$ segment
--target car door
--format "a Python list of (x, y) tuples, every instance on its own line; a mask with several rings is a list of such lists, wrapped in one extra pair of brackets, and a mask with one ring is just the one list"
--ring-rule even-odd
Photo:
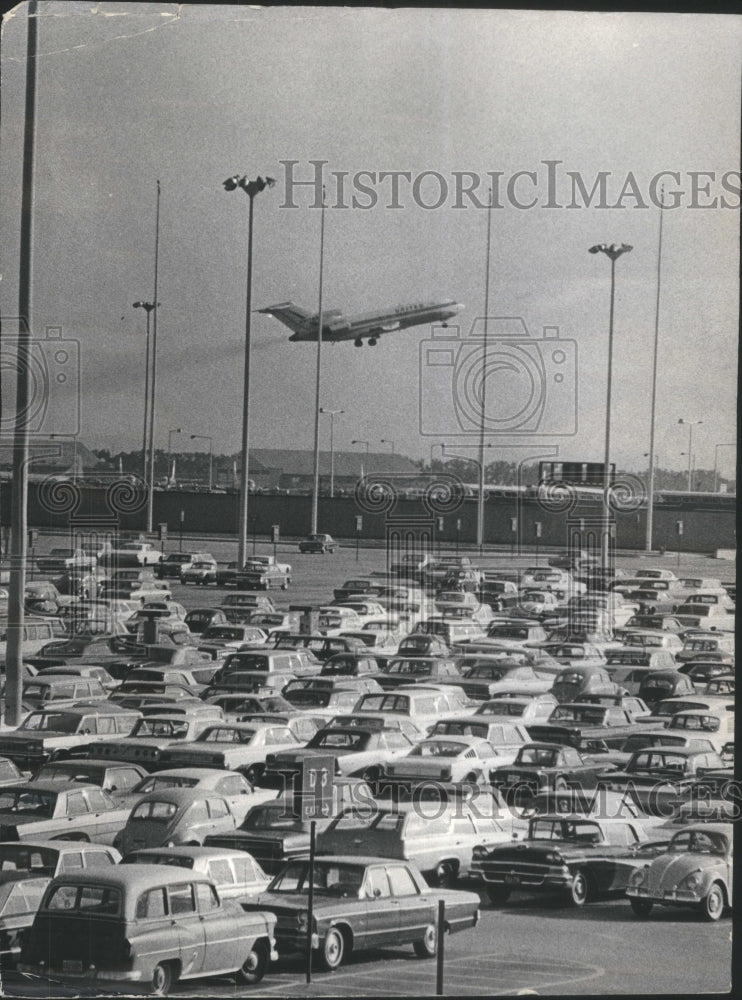
[(218, 834), (230, 831), (235, 828), (235, 819), (225, 799), (215, 797), (206, 799), (206, 804), (208, 811), (208, 832), (205, 826), (204, 831), (199, 839), (203, 844), (203, 838), (208, 834)]
[(399, 902), (393, 898), (386, 868), (382, 866), (370, 866), (367, 870), (361, 895), (365, 902), (363, 914), (354, 926), (354, 937), (361, 947), (374, 948), (387, 943), (396, 942), (399, 925)]
[(387, 864), (387, 873), (391, 889), (393, 903), (397, 908), (397, 928), (396, 941), (405, 943), (422, 939), (426, 928), (434, 919), (434, 904), (432, 896), (421, 894), (406, 865), (402, 864)]
[(125, 821), (125, 815), (122, 809), (117, 807), (106, 795), (101, 789), (92, 788), (83, 790), (87, 802), (90, 815), (89, 827), (91, 839), (103, 843), (112, 843), (114, 835), (121, 829)]
[(180, 974), (183, 978), (197, 974), (202, 970), (204, 963), (206, 939), (206, 930), (204, 922), (197, 908), (195, 884), (190, 882), (168, 886), (167, 891), (171, 923), (178, 934), (180, 958)]
[(218, 892), (208, 882), (197, 882), (195, 888), (199, 918), (204, 935), (204, 953), (201, 974), (228, 971), (243, 963), (248, 953), (248, 944), (243, 921), (236, 919), (234, 912), (223, 908)]

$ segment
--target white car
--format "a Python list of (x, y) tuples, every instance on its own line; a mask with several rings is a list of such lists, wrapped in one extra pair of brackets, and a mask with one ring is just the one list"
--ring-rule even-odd
[(476, 736), (461, 736), (435, 735), (421, 741), (407, 755), (387, 764), (385, 768), (385, 778), (412, 780), (418, 782), (427, 780), (484, 782), (491, 768), (505, 763), (503, 755), (497, 752), (487, 740)]
[(140, 565), (157, 565), (164, 557), (163, 553), (159, 550), (155, 548), (153, 544), (148, 542), (125, 542), (120, 545), (114, 550), (113, 554), (114, 562), (117, 555), (125, 556), (128, 558), (134, 557)]
[(318, 631), (326, 636), (335, 636), (346, 630), (360, 630), (364, 622), (353, 608), (342, 606), (325, 606), (319, 608)]

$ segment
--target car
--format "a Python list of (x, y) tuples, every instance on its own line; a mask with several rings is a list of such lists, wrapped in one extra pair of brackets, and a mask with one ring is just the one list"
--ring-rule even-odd
[(679, 671), (674, 669), (667, 670), (663, 669), (650, 669), (641, 681), (638, 691), (638, 695), (653, 711), (659, 703), (674, 697), (694, 694), (695, 690), (692, 679)]
[(559, 702), (574, 702), (577, 697), (584, 694), (619, 694), (618, 685), (613, 682), (604, 667), (572, 665), (557, 675), (551, 688), (551, 692)]
[(70, 676), (43, 676), (39, 674), (23, 685), (23, 702), (30, 708), (60, 708), (73, 706), (75, 702), (90, 698), (105, 698), (107, 693), (100, 681), (94, 678)]
[(0, 873), (19, 871), (34, 875), (53, 877), (66, 872), (77, 871), (81, 869), (95, 869), (104, 868), (118, 864), (121, 860), (121, 855), (113, 846), (91, 843), (79, 840), (40, 840), (0, 842)]
[(381, 765), (411, 750), (414, 743), (400, 730), (394, 729), (387, 730), (379, 726), (355, 727), (327, 726), (316, 733), (305, 747), (269, 753), (265, 760), (265, 770), (259, 781), (265, 786), (282, 788), (289, 776), (301, 771), (305, 760), (318, 756), (329, 755), (336, 758), (335, 770), (338, 774), (370, 780), (377, 779), (382, 771)]
[(164, 554), (151, 543), (145, 542), (132, 541), (122, 543), (112, 551), (111, 558), (113, 563), (122, 566), (134, 565), (147, 566), (157, 566), (164, 558)]
[(501, 691), (516, 686), (521, 690), (536, 693), (545, 693), (550, 689), (553, 679), (547, 674), (541, 674), (531, 666), (513, 658), (486, 656), (464, 656), (458, 659), (458, 667), (464, 677), (454, 682), (459, 684), (469, 698), (479, 701), (487, 700)]
[(51, 876), (41, 876), (21, 870), (15, 871), (0, 871), (0, 967), (7, 969), (15, 963), (21, 951), (21, 941), (32, 925), (36, 913), (44, 892), (51, 880)]
[(146, 848), (130, 852), (122, 860), (122, 864), (156, 864), (180, 867), (205, 877), (214, 884), (221, 900), (246, 898), (264, 890), (271, 880), (248, 853), (220, 848), (197, 846), (180, 846), (163, 848)]
[(646, 832), (638, 819), (610, 819), (580, 814), (547, 813), (536, 816), (529, 821), (527, 836), (522, 840), (506, 845), (473, 848), (472, 875), (478, 878), (493, 904), (505, 904), (514, 890), (540, 893), (552, 891), (558, 893), (572, 906), (579, 907), (597, 898), (624, 894), (631, 875), (646, 857), (636, 850), (648, 841)]
[(334, 654), (322, 664), (321, 677), (336, 677), (341, 678), (375, 676), (380, 672), (380, 662), (372, 655), (372, 651), (367, 650), (362, 652), (349, 652)]
[(474, 713), (474, 717), (484, 716), (489, 718), (506, 719), (513, 722), (517, 721), (525, 726), (540, 722), (546, 723), (557, 702), (552, 693), (536, 694), (514, 690), (499, 695), (479, 704)]
[(300, 678), (289, 682), (283, 690), (282, 695), (295, 710), (305, 713), (310, 713), (314, 719), (328, 719), (342, 712), (349, 712), (353, 710), (360, 695), (369, 692), (377, 692), (381, 689), (373, 677), (367, 675), (359, 677), (339, 677)]
[[(368, 857), (325, 856), (315, 858), (313, 871), (314, 887), (313, 921), (310, 941), (324, 967), (329, 970), (337, 969), (351, 953), (387, 945), (413, 944), (417, 957), (432, 958), (436, 953), (436, 923), (439, 899), (445, 901), (447, 930), (452, 933), (476, 926), (479, 915), (479, 899), (476, 894), (449, 889), (431, 889), (416, 866), (410, 862)], [(248, 911), (266, 908), (277, 913), (276, 938), (281, 954), (304, 950), (307, 939), (307, 899), (306, 884), (310, 868), (309, 858), (305, 857), (289, 862), (254, 903), (244, 904)]]
[(484, 737), (476, 736), (435, 735), (422, 740), (407, 753), (383, 766), (383, 780), (401, 781), (415, 785), (427, 781), (484, 782), (491, 768), (505, 763), (505, 755), (499, 753)]
[(30, 712), (15, 730), (0, 732), (0, 754), (8, 758), (21, 768), (35, 770), (52, 759), (59, 759), (73, 755), (83, 755), (83, 747), (116, 739), (129, 734), (142, 715), (139, 711), (123, 707), (106, 700), (101, 703), (66, 707), (58, 709), (43, 709)]
[(25, 782), (29, 777), (28, 772), (20, 770), (14, 762), (8, 757), (0, 757), (0, 788), (14, 787)]
[(464, 684), (461, 672), (452, 658), (445, 658), (438, 656), (413, 656), (409, 657), (400, 655), (391, 659), (380, 673), (375, 677), (379, 684), (384, 690), (391, 691), (401, 686), (420, 683), (450, 682), (454, 684)]
[(328, 553), (332, 554), (337, 546), (337, 544), (329, 534), (310, 534), (299, 543), (299, 551), (302, 553), (317, 553), (321, 554)]
[(552, 788), (558, 790), (571, 787), (586, 788), (595, 788), (604, 767), (585, 758), (573, 747), (541, 742), (532, 742), (520, 748), (513, 764), (492, 769), (489, 774), (489, 781), (500, 792), (507, 803), (519, 804), (528, 801), (543, 790)]
[[(282, 867), (286, 860), (306, 853), (310, 846), (310, 822), (295, 812), (293, 796), (282, 794), (270, 800), (258, 804), (251, 809), (236, 829), (225, 834), (207, 836), (203, 845), (247, 851), (257, 861), (262, 869), (270, 874), (276, 874)], [(374, 802), (371, 786), (364, 780), (335, 776), (332, 792), (332, 801), (327, 816), (316, 819), (316, 829), (318, 833), (327, 826), (333, 817), (349, 806)]]
[(58, 782), (36, 781), (0, 791), (0, 840), (54, 839), (55, 835), (110, 844), (125, 822), (129, 812), (97, 786), (80, 784), (62, 788)]
[(659, 746), (636, 750), (623, 768), (606, 773), (603, 780), (608, 788), (628, 794), (647, 814), (664, 816), (671, 814), (667, 812), (668, 803), (674, 802), (687, 786), (703, 775), (705, 771), (724, 768), (724, 763), (719, 754), (713, 750), (695, 749), (660, 744)]
[(182, 566), (190, 564), (193, 560), (194, 555), (199, 555), (201, 554), (181, 553), (172, 553), (163, 558), (157, 565), (155, 569), (155, 576), (159, 579), (179, 579)]
[(276, 958), (274, 932), (276, 918), (267, 912), (244, 912), (234, 900), (221, 900), (211, 880), (180, 868), (160, 865), (118, 865), (111, 871), (71, 873), (55, 878), (48, 887), (22, 950), (20, 972), (48, 978), (50, 984), (95, 991), (106, 987), (128, 992), (131, 985), (157, 995), (166, 995), (174, 981), (233, 973), (241, 985), (253, 985), (262, 979), (270, 961)]
[(366, 578), (360, 579), (350, 579), (345, 581), (340, 587), (334, 588), (333, 593), (334, 600), (344, 600), (350, 597), (361, 596), (375, 596), (384, 585), (377, 580)]
[(125, 823), (117, 832), (114, 839), (114, 845), (124, 856), (132, 850), (148, 847), (187, 845), (202, 845), (205, 835), (225, 833), (236, 828), (237, 819), (225, 798), (200, 787), (171, 786), (141, 795), (128, 813)]
[(148, 773), (140, 765), (119, 763), (111, 761), (91, 759), (53, 760), (40, 768), (33, 781), (48, 782), (56, 782), (62, 784), (78, 783), (95, 785), (108, 793), (114, 801), (126, 796)]
[(57, 677), (61, 676), (68, 677), (91, 678), (99, 681), (105, 692), (110, 692), (116, 687), (118, 682), (113, 678), (103, 666), (79, 662), (71, 664), (44, 668), (40, 670), (37, 676), (42, 678), (47, 677)]
[(206, 766), (235, 770), (239, 768), (249, 781), (254, 782), (262, 772), (268, 750), (274, 752), (301, 746), (299, 741), (287, 725), (224, 722), (209, 726), (193, 741), (162, 749), (158, 763), (163, 767), (189, 767)]
[(122, 797), (129, 808), (136, 804), (144, 795), (173, 788), (196, 789), (205, 794), (213, 794), (226, 800), (237, 822), (241, 822), (248, 811), (256, 805), (274, 796), (275, 792), (256, 788), (240, 773), (202, 766), (166, 768), (150, 775), (146, 775)]
[(269, 561), (274, 557), (258, 557), (248, 558), (243, 567), (237, 571), (235, 582), (237, 588), (252, 590), (266, 590), (278, 588), (286, 590), (291, 582), (291, 567), (287, 564), (281, 564)]
[(363, 652), (366, 648), (362, 640), (344, 635), (330, 636), (319, 634), (298, 634), (277, 634), (271, 640), (276, 650), (306, 650), (321, 664), (334, 655), (341, 652)]
[(182, 567), (180, 573), (180, 582), (184, 585), (190, 584), (201, 585), (216, 584), (217, 580), (217, 565), (215, 561), (198, 560), (193, 562), (189, 565)]
[(91, 745), (87, 750), (89, 756), (104, 759), (111, 759), (141, 764), (150, 771), (156, 769), (162, 750), (174, 742), (193, 740), (213, 723), (213, 717), (188, 712), (184, 714), (159, 714), (138, 719), (128, 738)]
[[(702, 694), (710, 680), (719, 676), (729, 676), (730, 668), (726, 664), (716, 661), (707, 661), (700, 659), (698, 660), (688, 661), (679, 666), (679, 672), (689, 677), (695, 690)], [(732, 668), (732, 677), (734, 672)]]
[(633, 716), (628, 710), (618, 706), (584, 703), (562, 703), (554, 708), (546, 724), (532, 724), (528, 728), (533, 739), (545, 742), (552, 742), (577, 746), (581, 738), (601, 738), (610, 745), (619, 747), (626, 737), (636, 731), (637, 727)]
[(226, 620), (222, 623), (207, 625), (200, 634), (199, 650), (208, 653), (215, 659), (222, 658), (230, 652), (247, 645), (253, 646), (266, 644), (268, 637), (268, 632), (256, 625), (227, 623)]
[(184, 621), (190, 631), (198, 636), (203, 637), (203, 632), (209, 628), (227, 625), (228, 621), (227, 615), (223, 609), (210, 607), (208, 608), (197, 608), (189, 610), (185, 616)]
[(732, 847), (733, 843), (733, 829), (731, 824), (704, 823), (690, 825), (674, 835), (664, 851), (649, 863), (635, 870), (630, 877), (626, 891), (633, 913), (643, 919), (650, 915), (655, 905), (672, 906), (692, 906), (705, 920), (719, 921), (725, 907), (732, 905), (733, 869)]

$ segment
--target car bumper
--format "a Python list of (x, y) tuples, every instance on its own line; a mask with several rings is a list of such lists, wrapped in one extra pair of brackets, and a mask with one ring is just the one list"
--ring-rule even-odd
[(631, 898), (647, 900), (649, 902), (660, 904), (664, 903), (669, 904), (673, 903), (694, 905), (700, 903), (701, 899), (698, 894), (690, 891), (676, 890), (666, 890), (661, 893), (652, 893), (645, 887), (640, 886), (627, 888), (626, 895)]
[[(280, 956), (298, 952), (306, 951), (307, 937), (306, 933), (298, 930), (288, 930), (282, 931), (277, 928), (275, 934), (277, 951)], [(316, 932), (311, 935), (311, 946), (313, 950), (318, 949), (320, 945), (319, 936)]]
[(515, 890), (520, 889), (550, 891), (548, 890), (569, 890), (572, 886), (574, 875), (568, 871), (546, 870), (540, 871), (490, 872), (473, 869), (469, 873), (471, 877), (480, 879), (488, 885), (503, 887)]

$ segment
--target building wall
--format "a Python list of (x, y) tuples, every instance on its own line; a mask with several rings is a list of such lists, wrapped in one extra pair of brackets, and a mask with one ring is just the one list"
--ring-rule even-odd
[[(476, 538), (477, 503), (468, 498), (453, 512), (431, 513), (420, 499), (400, 499), (392, 506), (370, 500), (362, 508), (355, 497), (319, 498), (319, 529), (342, 539), (367, 538), (380, 540), (405, 533), (409, 538), (431, 534), (441, 542), (471, 544)], [(80, 489), (70, 482), (47, 488), (32, 482), (29, 486), (28, 527), (87, 530), (142, 530), (146, 524), (146, 495), (124, 490)], [(493, 498), (485, 504), (485, 544), (556, 547), (568, 545), (569, 535), (581, 527), (601, 526), (600, 505), (582, 504), (569, 511), (547, 509), (536, 499)], [(187, 532), (238, 534), (239, 495), (166, 491), (154, 493), (154, 525), (165, 523), (171, 536), (182, 527)], [(654, 520), (654, 548), (704, 552), (736, 546), (734, 511), (685, 510), (679, 511), (656, 506)], [(249, 530), (261, 536), (270, 533), (271, 525), (279, 525), (281, 537), (299, 537), (310, 532), (311, 496), (250, 495), (248, 507)], [(617, 548), (644, 549), (647, 510), (619, 512), (616, 516), (616, 542)], [(4, 482), (0, 499), (3, 526), (10, 523), (10, 483)], [(677, 521), (683, 520), (683, 536), (677, 534)], [(362, 520), (360, 533), (356, 529), (359, 515)], [(542, 525), (538, 539), (536, 524)]]

